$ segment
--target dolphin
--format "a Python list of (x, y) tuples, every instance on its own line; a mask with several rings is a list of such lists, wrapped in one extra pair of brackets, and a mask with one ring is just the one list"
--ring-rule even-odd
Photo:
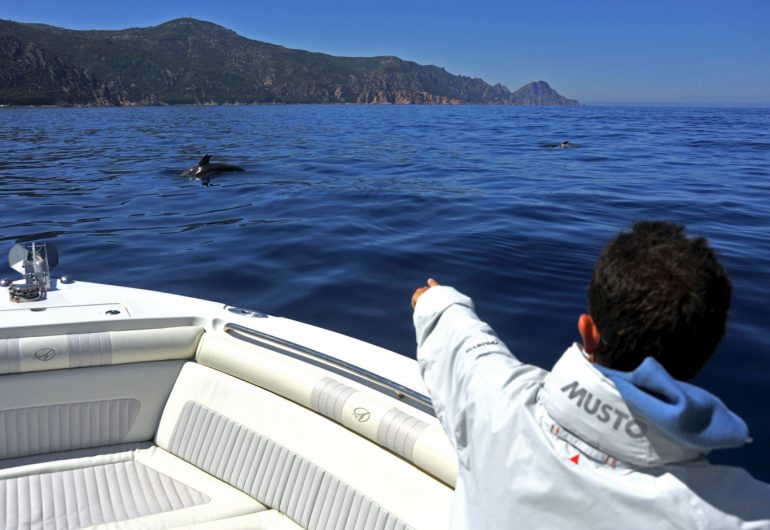
[(238, 171), (244, 171), (244, 169), (234, 165), (219, 163), (210, 163), (210, 155), (205, 155), (200, 160), (197, 165), (186, 170), (180, 175), (182, 176), (202, 179), (203, 183), (207, 183), (211, 175), (215, 173)]
[(572, 143), (567, 140), (565, 140), (558, 144), (546, 144), (545, 147), (550, 148), (558, 148), (565, 149), (578, 147), (577, 145)]

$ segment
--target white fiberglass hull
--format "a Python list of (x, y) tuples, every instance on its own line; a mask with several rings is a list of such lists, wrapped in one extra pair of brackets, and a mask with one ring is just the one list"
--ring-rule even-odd
[(446, 528), (457, 469), (453, 450), (434, 416), (415, 361), (364, 342), (303, 323), (202, 300), (151, 291), (82, 282), (55, 282), (44, 300), (14, 303), (0, 291), (0, 424), (6, 428), (0, 439), (0, 498), (11, 499), (0, 512), (0, 527), (44, 526), (70, 528), (99, 525), (151, 528), (186, 526), (277, 528)]

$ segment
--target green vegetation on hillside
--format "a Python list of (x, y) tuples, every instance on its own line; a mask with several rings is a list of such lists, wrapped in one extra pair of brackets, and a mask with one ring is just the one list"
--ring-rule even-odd
[(531, 83), (513, 93), (501, 85), (490, 85), (480, 79), (453, 75), (436, 66), (423, 66), (391, 56), (360, 58), (339, 57), (286, 48), (245, 38), (228, 29), (211, 23), (185, 18), (170, 21), (155, 27), (108, 31), (74, 31), (43, 25), (0, 21), (0, 105), (119, 105), (295, 103), (435, 103), (439, 104), (484, 103), (532, 105), (576, 105), (577, 101), (561, 97), (544, 82)]

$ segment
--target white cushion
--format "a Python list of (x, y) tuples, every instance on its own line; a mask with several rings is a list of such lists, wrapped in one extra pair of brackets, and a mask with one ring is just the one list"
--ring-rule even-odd
[(93, 524), (98, 528), (143, 528), (150, 529), (182, 526), (263, 511), (265, 507), (250, 497), (157, 447), (44, 462), (0, 470), (0, 491), (6, 504), (0, 514), (5, 526), (68, 528), (77, 528)]
[(288, 517), (276, 510), (265, 511), (216, 521), (197, 524), (191, 526), (179, 527), (193, 530), (304, 530), (303, 528)]
[(143, 442), (153, 438), (165, 403), (184, 361), (171, 360), (148, 363), (140, 363), (16, 374), (0, 376), (0, 459), (133, 442)]
[[(346, 497), (338, 502), (350, 509), (348, 494), (356, 497), (353, 509), (359, 511), (366, 523), (352, 528), (370, 527), (367, 513), (380, 517), (394, 517), (417, 530), (447, 527), (453, 490), (403, 459), (328, 419), (263, 389), (199, 364), (186, 363), (165, 408), (156, 438), (157, 445), (187, 458), (230, 483), (265, 494), (266, 498), (287, 500), (274, 495), (274, 489), (288, 487), (304, 498), (305, 491), (296, 482), (307, 472), (307, 480), (323, 480), (319, 487), (337, 487)], [(251, 436), (246, 430), (264, 437), (255, 453), (261, 453), (266, 445), (276, 457), (265, 471), (255, 470), (250, 479), (242, 480), (250, 471), (242, 468), (257, 459), (243, 448), (245, 439)], [(272, 468), (280, 465), (292, 477), (287, 484)], [(255, 479), (272, 481), (269, 485), (253, 484)], [(286, 463), (290, 460), (298, 462), (299, 470)], [(330, 516), (324, 512), (317, 516), (324, 520)], [(291, 499), (292, 512), (296, 514), (297, 507)], [(179, 424), (182, 437), (191, 443), (180, 442)], [(292, 515), (297, 520), (303, 520), (305, 516)], [(236, 460), (242, 463), (241, 467), (232, 465)], [(233, 448), (232, 452), (223, 450), (225, 446)]]
[[(458, 471), (455, 450), (436, 418), (357, 382), (312, 365), (262, 347), (218, 333), (207, 333), (201, 340), (196, 360), (200, 363), (261, 387), (326, 416), (334, 421), (396, 453), (450, 486), (454, 487)], [(368, 420), (360, 421), (364, 413)]]
[(204, 328), (192, 326), (137, 330), (104, 331), (55, 335), (0, 338), (0, 374), (54, 370), (93, 366), (177, 359), (189, 359), (193, 356)]

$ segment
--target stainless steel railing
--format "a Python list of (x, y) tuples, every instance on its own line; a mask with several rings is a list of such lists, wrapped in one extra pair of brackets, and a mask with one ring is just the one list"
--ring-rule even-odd
[(434, 414), (432, 403), (430, 397), (366, 369), (335, 357), (291, 341), (259, 331), (234, 323), (226, 323), (223, 331), (238, 339), (248, 341), (282, 354), (313, 364), (333, 369), (337, 373), (359, 381), (367, 386), (415, 406), (420, 409)]

